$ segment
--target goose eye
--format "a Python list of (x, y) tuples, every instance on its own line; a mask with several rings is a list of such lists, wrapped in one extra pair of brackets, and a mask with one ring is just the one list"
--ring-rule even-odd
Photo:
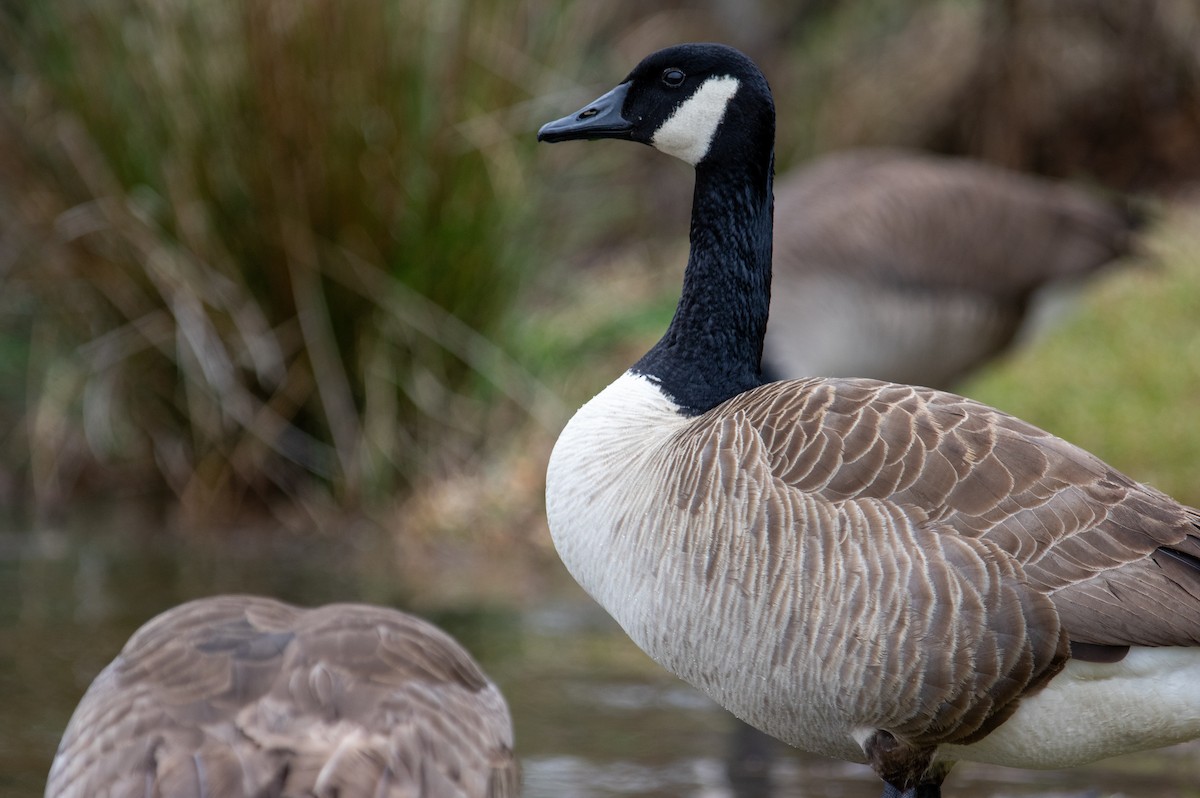
[(684, 72), (676, 68), (669, 68), (663, 72), (662, 81), (667, 85), (673, 87), (679, 87), (684, 81), (686, 76)]

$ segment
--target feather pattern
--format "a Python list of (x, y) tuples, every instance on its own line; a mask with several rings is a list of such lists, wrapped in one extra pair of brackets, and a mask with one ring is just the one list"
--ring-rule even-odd
[(1200, 587), (1200, 570), (1159, 566), (1196, 544), (1200, 515), (1112, 469), (1077, 447), (985, 405), (934, 390), (852, 378), (774, 383), (748, 391), (694, 419), (677, 412), (650, 379), (627, 373), (580, 410), (559, 438), (548, 472), (548, 513), (557, 548), (574, 575), (650, 655), (752, 724), (796, 746), (847, 759), (864, 759), (856, 729), (885, 729), (912, 746), (971, 745), (996, 729), (1065, 667), (1073, 641), (1116, 646), (1193, 646), (1200, 643), (1200, 606), (1191, 597)]
[(857, 379), (833, 379), (775, 383), (741, 395), (720, 412), (744, 412), (763, 436), (775, 474), (800, 491), (836, 500), (883, 500), (899, 508), (919, 508), (929, 527), (991, 543), (1021, 567), (1031, 586), (1051, 595), (1072, 642), (1114, 645), (1200, 645), (1200, 570), (1189, 566), (1186, 555), (1200, 542), (1200, 515), (1157, 491), (1133, 481), (1080, 448), (981, 403), (929, 389)]
[(127, 796), (342, 796), (424, 796), (428, 798), (517, 795), (517, 777), (511, 723), (503, 697), (465, 650), (437, 627), (398, 611), (364, 605), (337, 604), (306, 610), (262, 597), (224, 596), (190, 602), (162, 614), (141, 628), (93, 683), (70, 721), (51, 770), (46, 795), (56, 798), (123, 798)]

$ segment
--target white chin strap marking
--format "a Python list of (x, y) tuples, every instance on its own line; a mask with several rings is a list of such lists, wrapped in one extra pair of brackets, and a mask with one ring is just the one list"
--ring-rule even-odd
[(653, 136), (651, 143), (656, 149), (679, 158), (695, 167), (708, 152), (717, 128), (722, 120), (730, 101), (740, 86), (739, 81), (734, 76), (708, 78), (692, 96), (679, 106)]

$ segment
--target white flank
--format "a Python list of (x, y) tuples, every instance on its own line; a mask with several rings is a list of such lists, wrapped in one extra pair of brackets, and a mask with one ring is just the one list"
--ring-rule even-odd
[(1041, 691), (1021, 702), (1016, 714), (980, 742), (969, 746), (943, 746), (938, 755), (943, 758), (985, 762), (1016, 767), (1052, 769), (1074, 766), (1125, 753), (1162, 747), (1195, 738), (1200, 732), (1200, 652), (1193, 648), (1133, 648), (1121, 663), (1101, 664), (1073, 660)]
[(689, 99), (682, 103), (653, 136), (651, 143), (656, 149), (679, 158), (695, 167), (708, 152), (715, 133), (722, 120), (730, 101), (739, 88), (739, 80), (730, 76), (708, 78)]

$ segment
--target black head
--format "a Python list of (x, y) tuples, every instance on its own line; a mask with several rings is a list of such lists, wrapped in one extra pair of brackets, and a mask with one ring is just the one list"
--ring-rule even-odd
[(577, 112), (541, 127), (537, 140), (551, 142), (579, 139), (616, 138), (645, 143), (694, 165), (726, 159), (747, 157), (749, 149), (770, 153), (774, 135), (774, 107), (766, 80), (753, 62), (739, 51), (721, 44), (683, 44), (661, 50), (645, 58), (618, 86)]

